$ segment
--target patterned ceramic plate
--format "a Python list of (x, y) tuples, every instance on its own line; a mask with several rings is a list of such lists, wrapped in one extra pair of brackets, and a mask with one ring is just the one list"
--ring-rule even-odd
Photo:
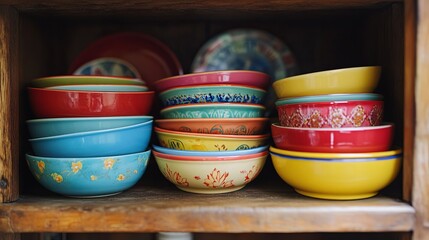
[(69, 70), (71, 73), (75, 72), (78, 68), (94, 59), (105, 57), (121, 59), (129, 63), (136, 68), (142, 79), (146, 82), (149, 89), (152, 89), (154, 81), (167, 77), (184, 74), (183, 73), (182, 67), (176, 56), (166, 45), (154, 38), (144, 34), (136, 32), (125, 32), (111, 35), (101, 38), (94, 42), (78, 55), (72, 64)]
[[(266, 32), (253, 29), (234, 29), (221, 34), (208, 41), (198, 52), (192, 64), (191, 70), (194, 72), (200, 72), (222, 70), (253, 70), (266, 73), (271, 76), (271, 81), (273, 81), (297, 74), (297, 68), (295, 60), (289, 48), (278, 38)], [(267, 100), (267, 108), (272, 110), (275, 97), (273, 90), (269, 88)]]
[(128, 77), (137, 79), (141, 79), (140, 75), (136, 68), (131, 64), (123, 60), (116, 58), (97, 58), (86, 63), (73, 72), (74, 75), (92, 75), (113, 76), (117, 76)]

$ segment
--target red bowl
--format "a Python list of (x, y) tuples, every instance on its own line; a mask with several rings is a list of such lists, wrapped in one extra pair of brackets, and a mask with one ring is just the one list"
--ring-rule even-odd
[(384, 124), (379, 126), (375, 126), (355, 128), (303, 128), (285, 127), (275, 123), (271, 125), (272, 136), (275, 146), (280, 149), (307, 152), (343, 153), (353, 153), (374, 152), (385, 151), (390, 149), (393, 139), (393, 124)]
[(154, 96), (154, 91), (140, 92), (105, 92), (83, 91), (61, 90), (55, 90), (40, 88), (28, 88), (29, 100), (31, 110), (37, 118), (62, 117), (82, 117), (117, 116), (147, 115), (150, 113)]
[[(302, 102), (290, 104), (280, 104), (283, 102), (292, 102), (294, 99), (279, 100), (276, 102), (280, 125), (288, 127), (319, 128), (334, 128), (355, 127), (376, 126), (381, 124), (383, 113), (383, 106), (384, 102), (381, 100), (361, 100), (345, 99), (353, 95), (339, 95), (337, 96), (331, 95), (339, 99), (340, 97), (344, 98), (345, 100), (329, 100), (321, 102)], [(323, 97), (330, 99), (330, 95), (320, 96), (320, 98)]]
[(239, 84), (252, 86), (264, 89), (266, 89), (270, 81), (270, 76), (264, 73), (256, 71), (246, 70), (224, 70), (222, 71), (218, 71), (195, 73), (181, 75), (160, 79), (154, 82), (155, 90), (160, 92), (176, 87), (191, 86), (195, 85), (210, 84)]

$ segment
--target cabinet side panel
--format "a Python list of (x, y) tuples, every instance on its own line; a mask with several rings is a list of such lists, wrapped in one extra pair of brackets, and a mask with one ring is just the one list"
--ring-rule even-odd
[(0, 120), (0, 176), (0, 202), (9, 202), (17, 200), (19, 193), (19, 174), (18, 170), (19, 158), (19, 129), (18, 125), (19, 115), (18, 106), (19, 102), (18, 53), (18, 14), (15, 9), (8, 7), (0, 7)]
[(416, 223), (414, 239), (429, 239), (429, 180), (428, 182), (429, 174), (429, 96), (428, 92), (429, 86), (429, 60), (428, 56), (429, 52), (429, 2), (425, 0), (419, 0), (417, 8), (418, 10), (417, 28), (416, 75), (415, 89), (416, 113), (416, 128), (414, 154), (413, 199), (413, 204), (416, 210)]

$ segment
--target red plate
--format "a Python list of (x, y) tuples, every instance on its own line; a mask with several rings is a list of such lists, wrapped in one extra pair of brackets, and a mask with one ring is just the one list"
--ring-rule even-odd
[(183, 69), (175, 54), (165, 45), (154, 38), (141, 33), (133, 32), (125, 32), (111, 35), (101, 38), (94, 42), (81, 52), (71, 65), (69, 72), (72, 73), (79, 67), (92, 60), (103, 57), (111, 57), (118, 58), (130, 63), (137, 69), (140, 74), (142, 79), (147, 83), (149, 89), (153, 89), (153, 82), (159, 79), (183, 74)]

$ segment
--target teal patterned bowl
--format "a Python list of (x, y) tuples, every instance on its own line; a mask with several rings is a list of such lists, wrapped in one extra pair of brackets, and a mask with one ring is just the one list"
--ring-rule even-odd
[(257, 87), (235, 84), (208, 84), (204, 85), (185, 86), (168, 89), (160, 93), (159, 96), (164, 106), (170, 106), (182, 104), (207, 103), (247, 103), (260, 104), (264, 103), (266, 92), (265, 90)]
[(27, 163), (32, 174), (40, 184), (49, 190), (56, 193), (72, 197), (79, 197), (86, 198), (107, 196), (117, 194), (135, 185), (144, 174), (151, 152), (149, 149), (148, 151), (133, 154), (103, 157), (79, 158), (56, 158), (40, 157), (27, 154), (26, 157)]
[(164, 108), (160, 112), (161, 117), (167, 119), (199, 118), (258, 118), (264, 116), (265, 108), (264, 106), (259, 104), (237, 103), (201, 103), (197, 104), (191, 104), (177, 105)]

